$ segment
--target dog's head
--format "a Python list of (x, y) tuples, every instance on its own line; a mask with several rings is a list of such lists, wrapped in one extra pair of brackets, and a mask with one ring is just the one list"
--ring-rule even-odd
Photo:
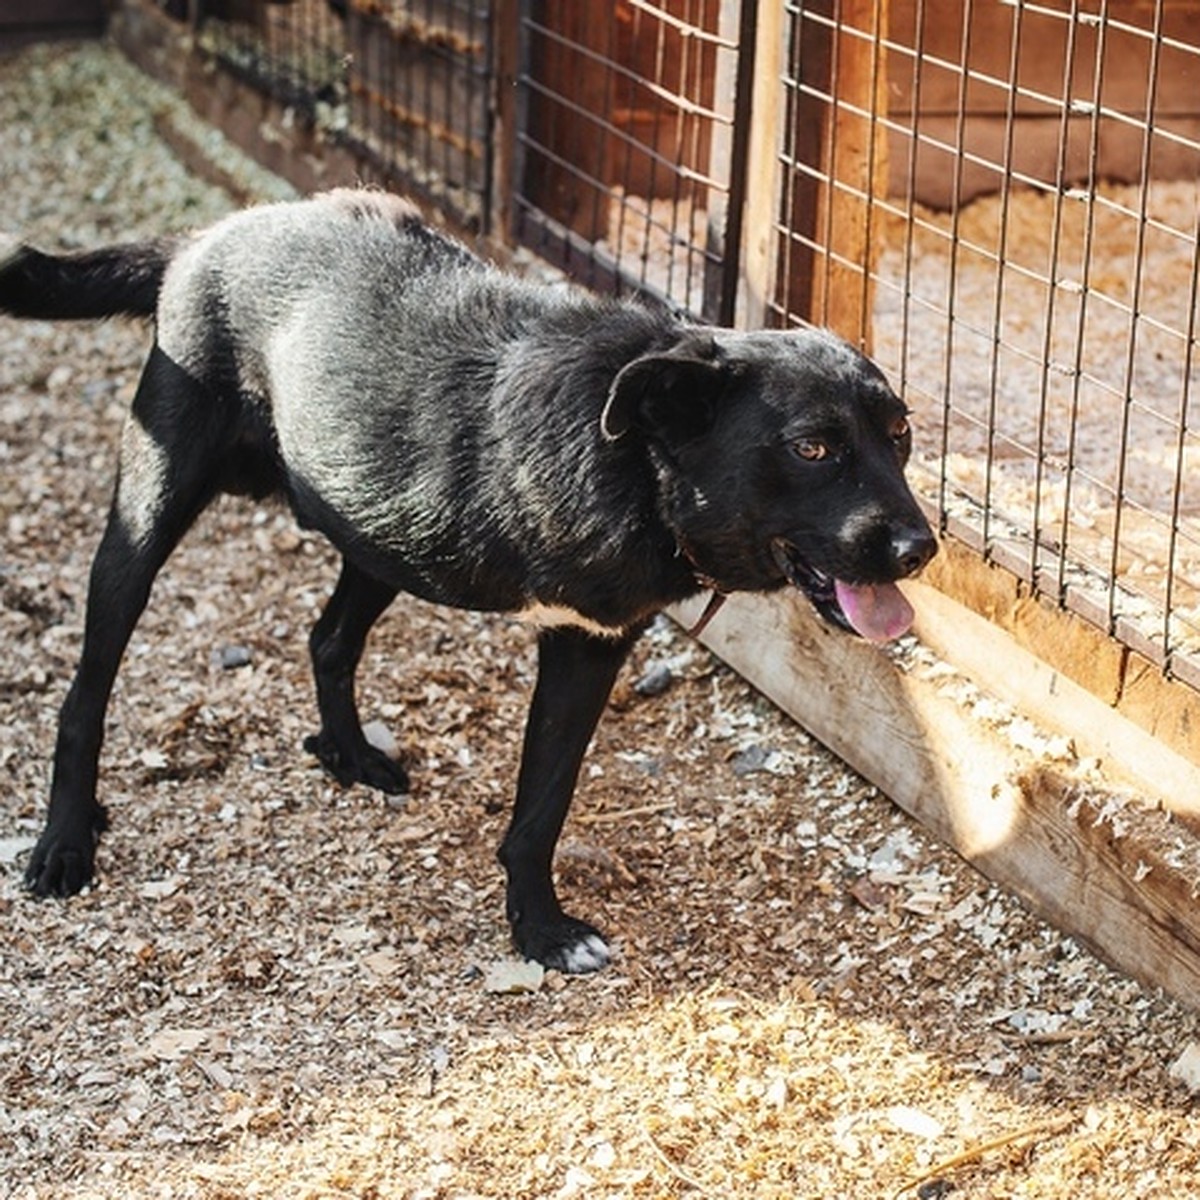
[(739, 332), (698, 330), (685, 334), (674, 347), (630, 361), (615, 379), (601, 421), (608, 439), (642, 438), (658, 468), (665, 518), (698, 573), (723, 591), (768, 591), (789, 583), (803, 591), (825, 619), (877, 641), (896, 637), (908, 627), (912, 612), (894, 583), (919, 571), (937, 551), (934, 536), (902, 474), (912, 444), (906, 409), (874, 364), (846, 343), (824, 331)]

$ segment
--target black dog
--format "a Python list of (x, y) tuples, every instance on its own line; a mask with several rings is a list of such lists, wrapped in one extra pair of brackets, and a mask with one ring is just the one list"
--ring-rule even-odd
[(495, 270), (425, 223), (407, 202), (378, 192), (336, 191), (307, 201), (250, 209), (197, 235), (53, 257), (20, 245), (0, 258), (0, 311), (38, 318), (156, 317), (156, 335), (123, 437), (115, 498), (91, 574), (82, 661), (61, 713), (47, 825), (32, 855), (26, 882), (37, 895), (75, 893), (89, 881), (105, 813), (95, 794), (105, 710), (118, 663), (159, 568), (199, 512), (219, 493), (284, 494), (302, 525), (323, 531), (343, 554), (341, 577), (310, 638), (321, 729), (307, 744), (336, 779), (398, 793), (408, 787), (404, 769), (364, 740), (354, 698), (354, 676), (368, 630), (400, 590), (447, 605), (521, 614), (540, 627), (538, 669), (511, 823), (499, 853), (508, 875), (507, 911), (519, 952), (548, 966), (582, 973), (605, 964), (609, 948), (596, 929), (563, 913), (552, 884), (551, 863), (583, 756), (622, 660), (656, 610), (708, 588), (717, 595), (798, 585), (828, 620), (880, 641), (904, 631), (912, 614), (893, 582), (919, 570), (935, 552), (935, 540), (901, 474), (911, 443), (904, 407), (871, 362), (826, 332), (740, 332), (694, 326), (661, 309), (533, 284)]

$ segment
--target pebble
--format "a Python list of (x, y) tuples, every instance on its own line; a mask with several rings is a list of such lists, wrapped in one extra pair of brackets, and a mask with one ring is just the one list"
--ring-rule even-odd
[(252, 654), (250, 649), (245, 646), (232, 644), (220, 647), (214, 654), (215, 664), (225, 670), (236, 669), (250, 665), (252, 661)]
[(755, 743), (748, 746), (736, 754), (732, 760), (731, 765), (733, 772), (737, 778), (765, 770), (771, 752), (763, 745)]
[(1170, 1078), (1182, 1084), (1194, 1095), (1200, 1095), (1200, 1042), (1192, 1041), (1183, 1050), (1179, 1056), (1171, 1065), (1168, 1073)]
[(674, 681), (674, 674), (669, 665), (661, 661), (649, 663), (646, 669), (633, 685), (633, 690), (639, 695), (645, 697), (653, 697), (665, 693)]

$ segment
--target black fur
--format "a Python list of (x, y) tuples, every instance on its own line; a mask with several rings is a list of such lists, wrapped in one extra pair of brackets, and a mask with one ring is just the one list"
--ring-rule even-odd
[(354, 674), (370, 627), (400, 590), (447, 605), (524, 614), (539, 625), (539, 666), (510, 827), (499, 853), (509, 876), (507, 909), (518, 949), (547, 965), (580, 972), (603, 965), (609, 953), (600, 933), (560, 909), (550, 868), (582, 758), (621, 662), (655, 611), (710, 586), (722, 592), (801, 586), (830, 620), (884, 638), (904, 625), (904, 605), (892, 582), (921, 568), (936, 544), (901, 474), (910, 444), (903, 408), (875, 367), (843, 342), (821, 331), (750, 333), (695, 327), (662, 310), (529, 283), (487, 267), (459, 244), (424, 225), (408, 203), (379, 193), (343, 191), (239, 214), (186, 241), (157, 241), (57, 258), (21, 246), (0, 261), (0, 310), (16, 315), (62, 318), (154, 313), (156, 334), (123, 439), (116, 497), (92, 570), (82, 661), (62, 709), (47, 824), (26, 871), (34, 893), (70, 895), (89, 881), (105, 814), (95, 794), (106, 703), (122, 653), (160, 566), (198, 513), (219, 492), (284, 493), (302, 524), (323, 531), (343, 553), (342, 576), (310, 639), (321, 728), (306, 744), (336, 779), (398, 793), (409, 784), (402, 767), (365, 742), (354, 700)]
[(58, 318), (66, 312), (77, 318), (101, 318), (116, 315), (149, 317), (154, 314), (162, 278), (177, 243), (164, 239), (59, 256), (46, 255), (28, 246), (20, 246), (0, 263), (5, 310), (29, 318)]

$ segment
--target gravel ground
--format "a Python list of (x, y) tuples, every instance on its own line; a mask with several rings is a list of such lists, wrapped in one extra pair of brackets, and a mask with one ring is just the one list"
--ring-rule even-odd
[[(377, 630), (364, 661), (363, 713), (392, 731), (414, 766), (414, 795), (397, 807), (362, 789), (337, 790), (298, 749), (314, 718), (303, 638), (334, 579), (334, 558), (275, 508), (221, 502), (204, 517), (166, 569), (131, 646), (111, 708), (102, 787), (115, 824), (101, 846), (98, 885), (69, 903), (35, 903), (21, 892), (20, 868), (41, 822), (55, 718), (78, 648), (86, 573), (109, 493), (115, 441), (148, 339), (144, 328), (120, 323), (74, 327), (0, 320), (0, 770), (5, 784), (0, 833), (0, 1177), (12, 1197), (414, 1197), (1200, 1197), (1200, 1019), (1110, 971), (996, 891), (665, 621), (642, 641), (601, 726), (559, 860), (570, 903), (616, 935), (617, 965), (596, 978), (547, 977), (511, 994), (497, 843), (503, 830), (532, 665), (530, 633), (510, 622), (399, 602)], [(154, 112), (188, 129), (175, 104), (103, 45), (32, 50), (0, 61), (0, 151), (6, 170), (0, 227), (53, 249), (192, 226), (229, 211), (228, 196), (185, 173), (154, 133)], [(262, 196), (279, 185), (240, 166)]]

